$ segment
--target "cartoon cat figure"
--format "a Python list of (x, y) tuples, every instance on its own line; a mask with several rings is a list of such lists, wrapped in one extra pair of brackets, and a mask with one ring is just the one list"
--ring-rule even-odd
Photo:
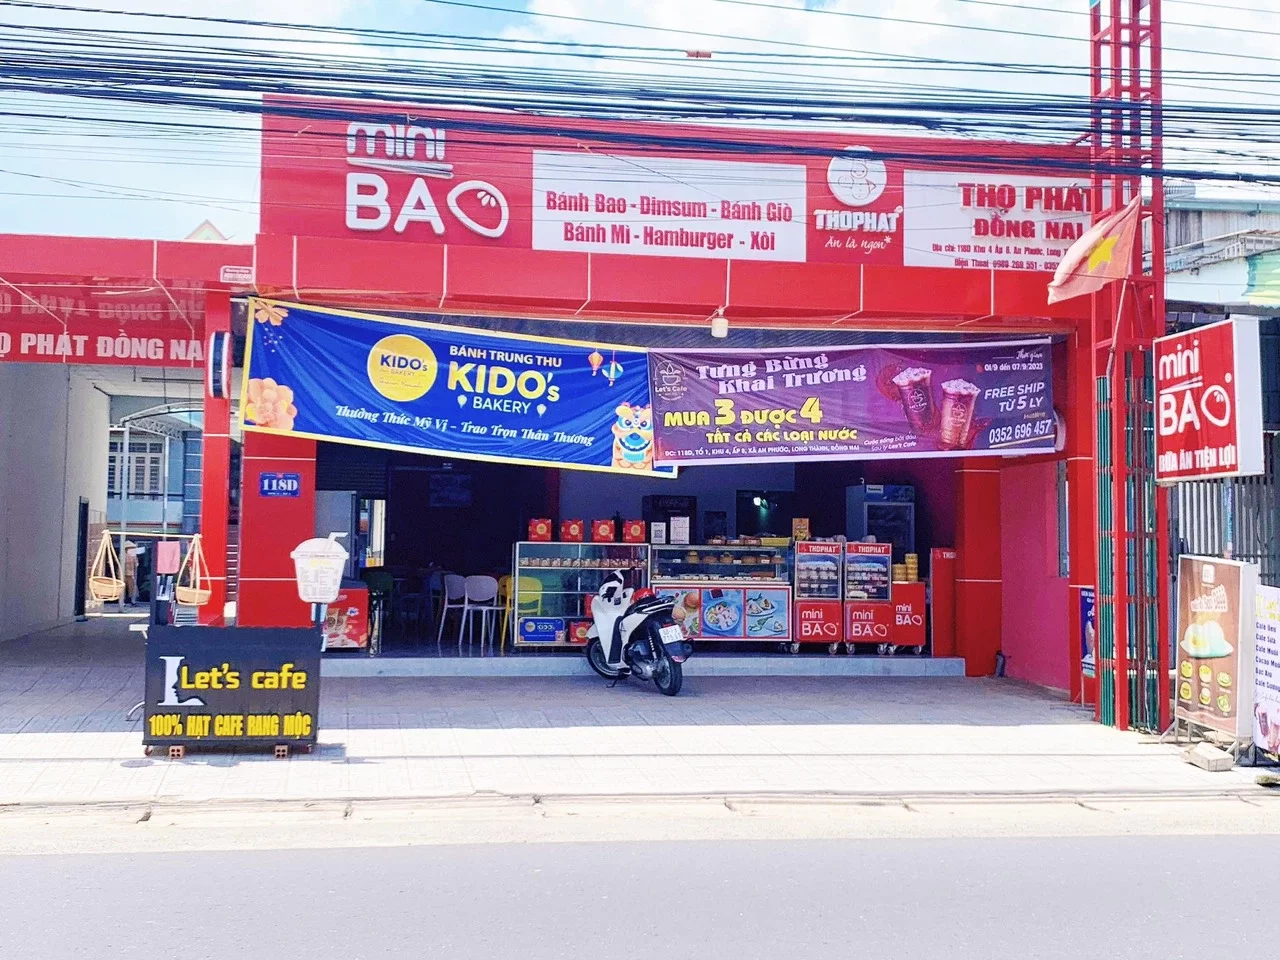
[(650, 406), (633, 406), (625, 401), (616, 408), (617, 419), (612, 429), (614, 435), (612, 467), (649, 472), (653, 467), (653, 437), (652, 414)]

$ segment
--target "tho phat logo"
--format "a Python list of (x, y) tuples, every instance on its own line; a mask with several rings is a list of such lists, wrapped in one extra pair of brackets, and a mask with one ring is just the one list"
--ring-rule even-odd
[[(381, 231), (390, 225), (396, 234), (404, 234), (412, 223), (427, 223), (436, 237), (445, 235), (446, 225), (428, 181), (432, 179), (451, 180), (454, 176), (453, 164), (445, 161), (446, 132), (443, 127), (353, 121), (346, 129), (346, 164), (360, 169), (346, 175), (346, 226), (352, 231)], [(460, 225), (480, 237), (497, 238), (504, 235), (510, 222), (510, 205), (500, 189), (486, 180), (470, 179), (458, 183), (445, 194), (445, 206)], [(414, 175), (408, 191), (394, 203), (394, 223), (391, 185), (384, 173)]]
[(420, 398), (430, 390), (437, 378), (438, 364), (432, 349), (419, 338), (406, 334), (395, 334), (380, 339), (370, 351), (367, 363), (367, 373), (371, 384), (381, 395), (394, 402), (408, 402)]

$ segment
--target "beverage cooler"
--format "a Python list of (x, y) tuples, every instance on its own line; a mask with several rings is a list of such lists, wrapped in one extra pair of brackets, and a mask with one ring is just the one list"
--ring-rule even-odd
[(913, 486), (892, 484), (865, 484), (846, 487), (846, 536), (849, 541), (862, 541), (871, 536), (877, 543), (892, 545), (892, 562), (904, 563), (907, 555), (915, 552), (915, 491)]
[(844, 559), (845, 543), (832, 541), (798, 541), (795, 545), (794, 567), (795, 573), (794, 597), (795, 617), (792, 652), (799, 652), (801, 643), (825, 643), (829, 653), (836, 654), (845, 638), (843, 606), (844, 586)]

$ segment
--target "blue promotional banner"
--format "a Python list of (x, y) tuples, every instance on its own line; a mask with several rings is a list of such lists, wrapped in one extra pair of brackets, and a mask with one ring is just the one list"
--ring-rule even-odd
[(671, 469), (654, 470), (652, 417), (645, 351), (572, 341), (490, 333), (440, 325), (390, 319), (325, 308), (252, 299), (240, 419), (245, 430), (299, 436), (449, 456), (553, 466), (671, 476)]

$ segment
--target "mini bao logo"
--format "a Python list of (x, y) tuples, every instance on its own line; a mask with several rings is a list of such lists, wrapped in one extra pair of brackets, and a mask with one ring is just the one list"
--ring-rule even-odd
[[(404, 233), (413, 222), (426, 223), (438, 237), (446, 234), (446, 225), (429, 180), (452, 180), (455, 166), (446, 160), (446, 131), (443, 127), (364, 121), (349, 122), (346, 134), (346, 164), (357, 169), (346, 174), (346, 224), (350, 230), (379, 231), (389, 226), (397, 233)], [(477, 235), (495, 239), (504, 235), (510, 223), (510, 205), (502, 192), (495, 184), (479, 179), (467, 179), (453, 185), (445, 195), (445, 205), (458, 224)], [(390, 185), (384, 173), (414, 176), (407, 193), (393, 206)], [(473, 210), (486, 216), (477, 221), (463, 206), (469, 195), (474, 195)]]
[(832, 194), (842, 203), (852, 208), (871, 204), (881, 196), (887, 185), (887, 174), (884, 162), (858, 154), (870, 152), (868, 147), (850, 146), (843, 155), (833, 157), (827, 167), (827, 182)]
[(437, 377), (438, 363), (432, 350), (424, 341), (407, 334), (394, 334), (381, 339), (370, 350), (367, 365), (367, 372), (371, 384), (383, 397), (396, 402), (408, 402), (420, 398), (430, 390)]

